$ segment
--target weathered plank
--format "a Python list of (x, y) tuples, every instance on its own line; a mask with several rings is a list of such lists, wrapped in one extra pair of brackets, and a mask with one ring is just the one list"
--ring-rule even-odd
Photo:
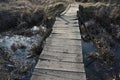
[[(72, 27), (71, 29), (70, 27), (66, 28), (62, 27), (61, 28), (59, 27), (55, 27), (57, 28), (53, 28), (53, 33), (55, 29), (56, 30), (60, 30), (69, 31), (70, 28), (70, 30), (71, 31), (79, 31), (78, 27)], [(66, 34), (70, 34), (72, 33), (68, 33)], [(79, 34), (79, 36), (80, 36), (80, 35)]]
[[(78, 73), (78, 72), (56, 71), (57, 70), (35, 69), (35, 72), (33, 74), (37, 75), (35, 77), (40, 76), (41, 79), (44, 80), (44, 79), (42, 79), (42, 76), (43, 78), (46, 78), (45, 80), (49, 80), (49, 78), (47, 78), (47, 77), (50, 77), (51, 76), (51, 77), (54, 77), (54, 79), (52, 79), (52, 80), (59, 80), (60, 77), (60, 80), (85, 80), (85, 77), (87, 77), (85, 76), (85, 73)], [(35, 80), (40, 80), (35, 78)], [(44, 77), (43, 77), (44, 74)], [(40, 75), (39, 75), (40, 74)], [(45, 76), (46, 76), (46, 77)], [(56, 78), (56, 79), (55, 79)], [(51, 79), (50, 79), (51, 80)]]
[(40, 58), (50, 60), (52, 60), (64, 62), (74, 62), (79, 63), (83, 62), (82, 55), (80, 54), (72, 54), (58, 53), (59, 52), (55, 53), (49, 52), (50, 53), (46, 52), (43, 52), (40, 56)]
[(54, 33), (81, 33), (78, 31), (74, 31), (62, 30), (54, 30), (53, 34)]
[[(72, 28), (67, 25), (63, 27), (62, 27), (59, 25), (60, 26), (56, 25), (56, 27), (52, 28), (58, 30), (62, 30), (66, 29), (66, 30), (74, 28), (78, 29), (79, 26), (76, 24), (74, 24), (72, 27)], [(72, 22), (74, 23), (76, 22)], [(61, 28), (62, 28), (63, 29), (61, 29)]]
[(60, 51), (57, 49), (64, 50), (62, 51), (67, 50), (71, 53), (76, 53), (78, 51), (79, 54), (81, 51), (81, 46), (46, 46), (45, 45), (44, 50), (52, 50), (50, 49)]
[[(60, 27), (63, 27), (68, 25), (72, 25), (76, 24), (79, 25), (77, 23), (79, 22), (75, 19), (78, 19), (75, 17), (71, 17), (71, 19), (68, 15), (68, 17), (66, 16), (67, 19), (66, 19), (63, 17), (62, 16), (60, 21), (59, 19), (56, 23), (55, 21), (55, 26), (53, 27), (58, 26), (61, 26), (59, 25), (56, 24), (60, 24), (62, 22), (62, 24), (60, 25), (65, 25)], [(65, 24), (68, 23), (70, 24)], [(63, 21), (61, 21), (61, 20), (62, 20)], [(56, 27), (56, 28), (57, 28), (58, 27)]]
[[(70, 20), (77, 19), (77, 16), (76, 16), (64, 15), (66, 16), (61, 16), (64, 18)], [(59, 19), (60, 21), (60, 18), (56, 18), (57, 21)], [(77, 13), (77, 12), (76, 11), (76, 13)]]
[[(33, 78), (33, 80), (72, 80), (74, 79), (64, 78), (60, 77), (51, 75), (47, 75), (42, 73), (38, 73), (36, 74), (32, 74), (35, 76), (31, 78)], [(38, 78), (38, 76), (39, 76), (39, 77)]]
[(75, 36), (73, 35), (78, 36), (80, 37), (79, 33), (65, 33), (67, 34), (63, 33), (54, 33), (54, 32), (51, 34), (55, 35), (53, 34), (64, 35), (64, 36), (67, 35), (65, 36), (70, 35)]
[(49, 37), (63, 38), (68, 39), (66, 38), (71, 39), (81, 39), (80, 35), (76, 35), (64, 34), (54, 34)]
[[(73, 31), (79, 31), (79, 28), (77, 27), (70, 27), (67, 25), (64, 27), (59, 28), (61, 27), (59, 26), (58, 26), (52, 29), (55, 30), (65, 30), (68, 31), (66, 30), (70, 31), (68, 30)], [(73, 26), (73, 25), (72, 24), (72, 26)]]
[(48, 51), (54, 51), (61, 52), (66, 53), (64, 52), (69, 53), (76, 53), (74, 54), (79, 53), (80, 53), (82, 49), (81, 48), (76, 46), (76, 48), (72, 48), (68, 49), (61, 47), (47, 47), (43, 50)]
[[(59, 46), (63, 47), (74, 46), (78, 46), (78, 47), (82, 45), (79, 45), (80, 43), (79, 44), (75, 43), (76, 44), (70, 43), (69, 45), (65, 45), (70, 42), (65, 42), (67, 43), (63, 42), (59, 43), (57, 42), (51, 43), (53, 42), (48, 42), (47, 41), (46, 46)], [(59, 39), (60, 39), (60, 38), (59, 37)], [(50, 44), (49, 45), (49, 43), (50, 43)]]
[(66, 47), (66, 45), (68, 49), (68, 47), (72, 47), (72, 48), (76, 46), (79, 46), (77, 47), (81, 48), (80, 45), (81, 47), (81, 42), (80, 41), (82, 40), (77, 39), (79, 40), (72, 40), (68, 39), (70, 40), (58, 38), (50, 38), (46, 40), (46, 45), (53, 45), (57, 46)]
[(75, 32), (79, 33), (79, 31), (77, 30), (73, 31), (75, 30), (54, 30), (54, 33), (75, 33)]
[(42, 69), (46, 69), (50, 70), (48, 69), (53, 70), (57, 70), (64, 71), (77, 72), (85, 72), (84, 69), (84, 64), (76, 63), (60, 62), (56, 61), (45, 60), (45, 62), (43, 59), (41, 62), (40, 60), (36, 66), (36, 68)]
[[(68, 30), (69, 29), (75, 30), (79, 30), (79, 27), (78, 22), (77, 22), (73, 20), (70, 21), (72, 22), (63, 22), (61, 25), (60, 22), (55, 23), (55, 27), (54, 25), (53, 29), (61, 29), (59, 28), (63, 29), (63, 28)], [(72, 27), (75, 25), (77, 25), (77, 27)], [(58, 24), (58, 25), (57, 26), (57, 24)]]

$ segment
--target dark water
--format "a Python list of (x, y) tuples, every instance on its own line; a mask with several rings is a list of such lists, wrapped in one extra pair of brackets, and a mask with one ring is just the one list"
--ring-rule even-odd
[[(7, 53), (6, 59), (7, 58), (9, 58), (8, 62), (7, 60), (8, 63), (5, 68), (8, 69), (9, 73), (8, 74), (11, 78), (11, 80), (12, 80), (16, 77), (18, 78), (16, 79), (25, 80), (30, 80), (30, 78), (32, 75), (33, 69), (34, 69), (38, 59), (39, 58), (35, 57), (27, 58), (28, 55), (31, 51), (31, 49), (38, 45), (39, 42), (41, 38), (42, 37), (38, 34), (33, 34), (30, 36), (19, 35), (15, 34), (17, 35), (5, 34), (7, 35), (2, 36), (4, 35), (0, 35), (0, 48), (2, 48), (5, 53)], [(33, 33), (35, 32), (30, 32)]]
[(87, 42), (86, 42), (82, 40), (82, 51), (84, 58), (84, 63), (87, 65), (88, 62), (86, 58), (85, 60), (86, 56), (85, 58), (86, 54), (90, 54), (88, 53), (95, 51), (96, 48), (91, 44), (93, 43)]
[(95, 51), (96, 49), (93, 45), (92, 43), (88, 42), (86, 42), (82, 40), (82, 47), (84, 59), (85, 68), (87, 77), (88, 80), (119, 80), (120, 78), (119, 77), (120, 71), (119, 67), (120, 69), (120, 46), (118, 45), (114, 47), (115, 51), (114, 50), (115, 55), (115, 59), (112, 64), (103, 63), (105, 62), (103, 61), (99, 61), (95, 59), (96, 60), (92, 59), (89, 59), (85, 56), (91, 52)]

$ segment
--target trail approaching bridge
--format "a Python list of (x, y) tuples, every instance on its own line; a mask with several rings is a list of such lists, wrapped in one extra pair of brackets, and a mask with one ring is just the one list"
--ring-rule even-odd
[(83, 61), (82, 54), (81, 40), (79, 28), (77, 23), (76, 16), (76, 12), (78, 8), (78, 4), (71, 4), (71, 6), (70, 8), (65, 15), (61, 17), (57, 17), (56, 20), (55, 25), (54, 23), (53, 31), (49, 38), (47, 39), (45, 47), (41, 55), (40, 54), (40, 59), (37, 64), (32, 76), (31, 80), (86, 80), (86, 75), (85, 73)]

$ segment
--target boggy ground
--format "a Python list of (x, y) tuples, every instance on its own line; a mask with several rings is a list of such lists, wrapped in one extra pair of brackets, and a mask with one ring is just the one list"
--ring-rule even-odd
[[(120, 62), (120, 54), (119, 56), (120, 49), (119, 51), (120, 45), (120, 9), (120, 5), (115, 3), (111, 4), (107, 4), (98, 2), (99, 3), (81, 3), (79, 9), (78, 15), (79, 23), (81, 31), (82, 39), (84, 40), (84, 44), (90, 46), (89, 48), (95, 48), (89, 52), (84, 51), (82, 51), (87, 53), (83, 53), (84, 55), (84, 59), (87, 76), (88, 80), (119, 80), (120, 78), (119, 73), (120, 75), (120, 71), (119, 69), (120, 65), (119, 60)], [(92, 45), (94, 46), (91, 46)]]
[(64, 1), (56, 0), (1, 0), (0, 3), (0, 80), (29, 80), (35, 65), (42, 50), (44, 41), (49, 35), (52, 29), (53, 23), (54, 25), (56, 15), (58, 15), (65, 10), (67, 2), (63, 0)]

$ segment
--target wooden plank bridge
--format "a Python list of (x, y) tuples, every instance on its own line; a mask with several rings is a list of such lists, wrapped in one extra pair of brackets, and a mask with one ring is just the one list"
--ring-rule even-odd
[(77, 3), (75, 4), (71, 4), (71, 6), (68, 11), (63, 15), (65, 16), (58, 17), (57, 16), (56, 21), (54, 25), (52, 34), (50, 36), (46, 41), (46, 44), (42, 53), (40, 56), (40, 61), (39, 59), (38, 63), (35, 68), (31, 80), (86, 80), (86, 76), (84, 67), (82, 54), (81, 39), (80, 33), (78, 25), (76, 18), (76, 12), (78, 8), (78, 4)]

